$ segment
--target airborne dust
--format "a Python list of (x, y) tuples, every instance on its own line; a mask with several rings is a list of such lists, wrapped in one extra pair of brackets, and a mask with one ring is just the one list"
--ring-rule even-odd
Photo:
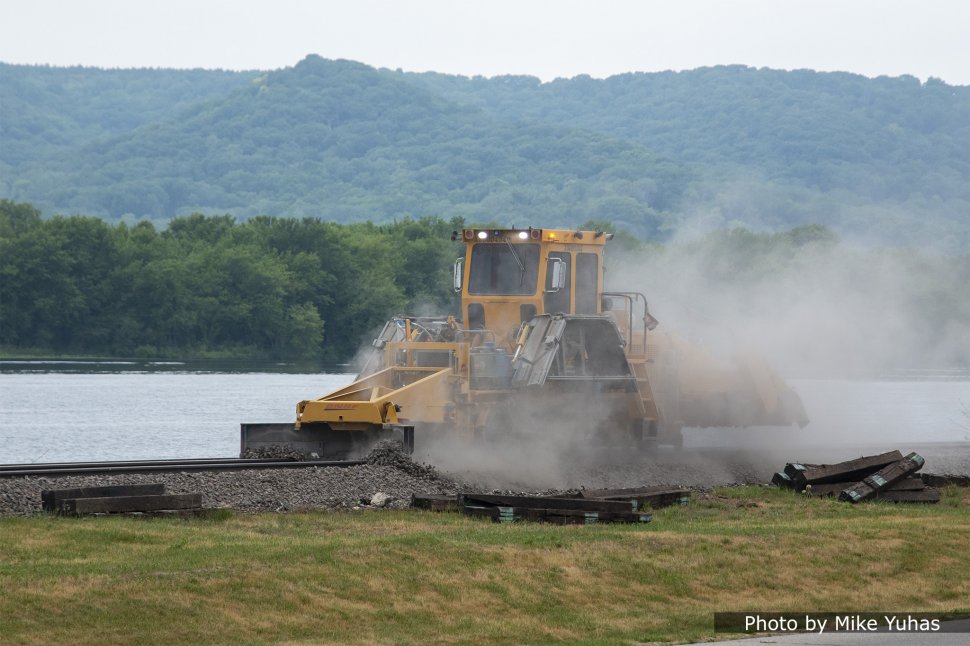
[(516, 410), (512, 434), (477, 443), (453, 435), (420, 445), (416, 456), (480, 484), (507, 489), (560, 489), (586, 487), (622, 487), (667, 484), (706, 486), (735, 482), (763, 482), (787, 460), (832, 461), (895, 448), (910, 450), (938, 442), (968, 442), (970, 434), (961, 413), (970, 399), (970, 255), (952, 256), (925, 250), (869, 248), (838, 241), (829, 232), (809, 229), (791, 234), (759, 235), (744, 231), (722, 232), (654, 247), (612, 250), (607, 260), (606, 289), (643, 292), (662, 330), (677, 334), (729, 365), (737, 352), (756, 352), (801, 395), (811, 422), (808, 426), (698, 429), (686, 429), (684, 451), (661, 447), (646, 454), (621, 434), (594, 435), (590, 426), (610, 415), (594, 397), (581, 402), (584, 413), (567, 422)]

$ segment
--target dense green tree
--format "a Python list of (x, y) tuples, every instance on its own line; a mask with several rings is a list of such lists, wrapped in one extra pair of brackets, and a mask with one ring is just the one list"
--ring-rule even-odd
[(450, 299), (448, 271), (456, 251), (450, 239), (450, 229), (463, 223), (432, 218), (379, 226), (368, 223), (340, 225), (318, 220), (260, 217), (238, 224), (233, 217), (193, 215), (175, 219), (160, 233), (148, 222), (111, 225), (92, 217), (56, 217), (46, 220), (29, 204), (4, 201), (0, 203), (0, 343), (6, 347), (77, 353), (161, 355), (187, 354), (344, 360), (390, 315), (418, 307), (440, 307), (446, 312)]
[[(31, 205), (0, 200), (0, 345), (8, 352), (28, 350), (62, 353), (138, 356), (232, 356), (256, 358), (347, 360), (392, 314), (448, 314), (454, 302), (449, 269), (464, 247), (450, 240), (451, 231), (464, 227), (462, 219), (406, 218), (388, 224), (358, 223), (341, 225), (320, 220), (259, 217), (242, 223), (227, 215), (178, 217), (162, 232), (148, 222), (108, 224), (94, 217), (44, 217)], [(582, 228), (616, 233), (607, 250), (607, 284), (612, 288), (645, 290), (663, 320), (677, 299), (689, 304), (689, 321), (712, 321), (717, 330), (725, 324), (724, 314), (733, 310), (769, 317), (785, 311), (809, 317), (802, 325), (809, 334), (816, 319), (834, 319), (841, 328), (859, 330), (854, 342), (862, 353), (870, 337), (888, 336), (894, 340), (884, 360), (909, 365), (931, 360), (938, 364), (970, 364), (967, 347), (958, 343), (970, 319), (970, 257), (966, 253), (950, 256), (916, 250), (864, 249), (846, 246), (824, 225), (807, 225), (775, 233), (755, 232), (739, 227), (714, 231), (667, 245), (637, 239), (610, 220), (588, 220)]]
[(970, 246), (970, 160), (965, 143), (970, 137), (970, 88), (908, 77), (867, 79), (859, 75), (722, 66), (675, 73), (626, 74), (600, 80), (583, 76), (546, 83), (527, 77), (466, 78), (436, 74), (407, 74), (310, 56), (293, 67), (261, 74), (163, 70), (107, 70), (0, 65), (0, 121), (4, 123), (0, 151), (0, 197), (35, 203), (48, 213), (85, 213), (130, 224), (147, 217), (162, 227), (176, 215), (231, 213), (241, 221), (267, 214), (348, 222), (391, 222), (426, 216), (549, 226), (575, 226), (586, 219), (608, 219), (638, 237), (668, 239), (683, 229), (745, 228), (780, 232), (800, 225), (823, 224), (844, 238), (886, 244), (916, 244), (956, 252)]

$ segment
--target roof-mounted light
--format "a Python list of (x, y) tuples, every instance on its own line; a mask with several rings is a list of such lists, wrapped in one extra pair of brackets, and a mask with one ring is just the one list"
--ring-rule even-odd
[(485, 231), (479, 231), (477, 235), (479, 239), (483, 240), (487, 238), (489, 234)]
[(463, 237), (467, 240), (472, 240), (474, 237), (474, 231), (472, 230), (464, 230), (463, 235)]
[(528, 238), (529, 237), (529, 233), (525, 231), (520, 231), (518, 234), (518, 238), (523, 240)]

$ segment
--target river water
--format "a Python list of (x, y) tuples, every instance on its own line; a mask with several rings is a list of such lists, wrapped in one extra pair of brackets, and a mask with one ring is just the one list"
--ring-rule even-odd
[(297, 401), (323, 395), (353, 379), (352, 373), (300, 373), (278, 372), (292, 367), (284, 365), (218, 364), (207, 366), (201, 364), (125, 362), (4, 362), (0, 362), (0, 463), (218, 457), (238, 457), (240, 422), (292, 421)]
[[(296, 402), (320, 396), (350, 381), (353, 376), (337, 368), (330, 372), (299, 372), (319, 369), (285, 364), (197, 364), (177, 362), (100, 362), (0, 361), (0, 463), (216, 457), (233, 457), (239, 454), (239, 422), (276, 422), (293, 420)], [(699, 430), (687, 432), (686, 445), (728, 445), (742, 438), (765, 437), (796, 444), (814, 442), (897, 445), (937, 442), (970, 442), (970, 378), (969, 374), (914, 375), (903, 373), (892, 378), (863, 380), (797, 379), (789, 381), (801, 396), (812, 423), (804, 429), (773, 430), (774, 436), (757, 429)]]

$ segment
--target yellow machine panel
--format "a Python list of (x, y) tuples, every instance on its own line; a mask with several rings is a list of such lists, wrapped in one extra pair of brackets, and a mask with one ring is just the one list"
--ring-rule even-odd
[(356, 382), (318, 398), (297, 404), (296, 431), (326, 452), (344, 456), (361, 450), (377, 439), (400, 434), (408, 444), (441, 432), (483, 438), (509, 432), (554, 434), (563, 425), (588, 427), (592, 441), (628, 440), (645, 447), (658, 443), (679, 444), (683, 426), (803, 425), (808, 422), (798, 396), (760, 359), (750, 356), (726, 367), (676, 336), (660, 331), (642, 293), (604, 291), (603, 252), (612, 235), (601, 231), (528, 228), (524, 229), (466, 229), (451, 236), (465, 251), (454, 267), (454, 289), (460, 300), (456, 315), (435, 317), (396, 317), (384, 325)]

